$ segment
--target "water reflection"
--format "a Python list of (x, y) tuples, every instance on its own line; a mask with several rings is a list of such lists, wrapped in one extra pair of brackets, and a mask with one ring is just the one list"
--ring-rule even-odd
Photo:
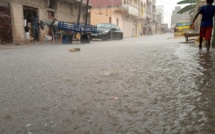
[(199, 85), (199, 90), (202, 94), (201, 99), (198, 105), (199, 111), (203, 111), (205, 114), (207, 118), (207, 124), (205, 124), (203, 128), (203, 132), (208, 133), (210, 134), (215, 133), (215, 88), (214, 79), (215, 74), (214, 63), (215, 58), (214, 54), (214, 50), (209, 51), (211, 52), (201, 51), (199, 52), (198, 57), (199, 64), (203, 67), (204, 70), (202, 71), (204, 75), (200, 79), (198, 83)]
[(213, 64), (211, 63), (213, 63), (212, 58), (213, 54), (212, 56), (212, 52), (203, 51), (199, 51), (199, 61), (200, 65), (206, 69), (210, 68)]
[[(194, 79), (195, 86), (198, 88), (189, 88), (190, 93), (186, 95), (190, 98), (187, 98), (187, 106), (188, 104), (192, 106), (193, 106), (193, 108), (190, 114), (188, 110), (187, 113), (189, 113), (189, 116), (185, 116), (191, 120), (189, 121), (184, 121), (180, 123), (184, 125), (188, 128), (185, 132), (188, 133), (199, 133), (214, 134), (215, 132), (215, 84), (214, 80), (215, 76), (215, 61), (214, 63), (215, 57), (214, 51), (212, 48), (212, 50), (208, 52), (204, 49), (200, 51), (199, 52), (198, 47), (186, 44), (182, 44), (175, 53), (179, 60), (185, 67), (188, 71), (185, 73), (189, 73), (193, 75), (190, 76)], [(189, 129), (190, 125), (191, 129)]]

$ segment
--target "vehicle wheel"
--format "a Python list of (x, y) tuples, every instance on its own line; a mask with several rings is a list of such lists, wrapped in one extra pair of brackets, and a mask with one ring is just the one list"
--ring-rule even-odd
[(93, 40), (93, 37), (90, 35), (89, 34), (90, 40)]
[(120, 40), (123, 40), (123, 35), (122, 33)]
[(106, 41), (111, 39), (111, 36), (109, 32), (106, 36), (101, 38), (103, 41)]
[(83, 35), (82, 34), (80, 40), (82, 44), (90, 43), (90, 37), (86, 34)]
[(63, 34), (62, 40), (62, 44), (71, 44), (72, 43), (72, 39), (70, 35), (69, 34), (65, 34), (64, 36)]

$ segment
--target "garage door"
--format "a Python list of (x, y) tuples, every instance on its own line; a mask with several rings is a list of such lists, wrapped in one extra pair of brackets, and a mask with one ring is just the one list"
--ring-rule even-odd
[(0, 24), (0, 44), (4, 44), (11, 43), (13, 42), (12, 31), (11, 18), (10, 14), (10, 10), (9, 3), (1, 2), (0, 3), (0, 21), (1, 19)]

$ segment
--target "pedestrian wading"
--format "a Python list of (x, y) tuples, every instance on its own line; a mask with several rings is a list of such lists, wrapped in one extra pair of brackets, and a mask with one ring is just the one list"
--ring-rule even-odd
[(197, 18), (199, 14), (202, 14), (202, 16), (200, 28), (200, 34), (199, 49), (202, 49), (202, 45), (203, 39), (204, 37), (206, 41), (206, 45), (208, 52), (210, 48), (210, 42), (213, 26), (213, 17), (215, 13), (215, 6), (214, 6), (211, 4), (215, 1), (213, 0), (207, 0), (207, 5), (201, 6), (198, 11), (193, 20), (192, 24), (189, 26), (192, 28), (194, 28), (194, 23)]

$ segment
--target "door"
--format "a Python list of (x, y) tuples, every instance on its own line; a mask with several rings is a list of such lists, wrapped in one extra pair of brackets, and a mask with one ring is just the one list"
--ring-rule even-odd
[(1, 2), (0, 3), (0, 21), (1, 19), (0, 24), (0, 44), (4, 44), (11, 43), (13, 42), (12, 31), (11, 19), (10, 12), (10, 8), (9, 3)]

